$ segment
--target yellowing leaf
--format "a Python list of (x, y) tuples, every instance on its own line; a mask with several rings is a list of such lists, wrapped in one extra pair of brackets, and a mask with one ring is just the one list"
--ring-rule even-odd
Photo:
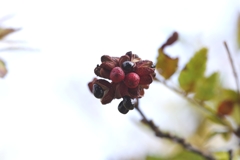
[(19, 30), (20, 29), (6, 28), (0, 28), (0, 40), (4, 38), (8, 35)]
[(157, 60), (156, 68), (159, 74), (163, 76), (166, 79), (168, 79), (174, 74), (178, 67), (178, 58), (172, 58), (165, 54), (162, 50), (163, 49), (159, 49), (159, 51), (157, 52), (159, 52)]
[(215, 151), (214, 156), (217, 160), (229, 160), (229, 156), (228, 152), (216, 152)]
[(193, 92), (197, 81), (198, 80), (204, 76), (205, 68), (206, 70), (207, 52), (207, 48), (203, 48), (196, 52), (195, 54), (186, 65), (184, 69), (181, 72), (178, 78), (179, 83), (181, 88), (187, 92)]
[(213, 73), (213, 74), (206, 78), (204, 77), (198, 80), (197, 84), (196, 82), (195, 93), (195, 98), (202, 100), (209, 100), (215, 96), (216, 94), (217, 86), (217, 82), (219, 75), (218, 77), (218, 73)]
[(7, 70), (5, 66), (5, 64), (0, 58), (0, 78), (6, 77), (4, 76), (7, 74)]

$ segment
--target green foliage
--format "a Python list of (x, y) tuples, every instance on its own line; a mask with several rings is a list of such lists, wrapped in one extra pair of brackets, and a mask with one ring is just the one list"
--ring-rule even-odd
[[(208, 48), (202, 48), (194, 54), (194, 56), (187, 62), (185, 66), (180, 72), (178, 79), (180, 88), (175, 87), (159, 80), (157, 82), (161, 82), (169, 88), (179, 94), (195, 106), (200, 107), (198, 111), (202, 111), (202, 121), (198, 125), (194, 133), (185, 140), (202, 151), (207, 150), (209, 145), (211, 145), (210, 141), (214, 141), (219, 138), (221, 138), (227, 142), (234, 136), (239, 138), (240, 130), (235, 128), (240, 128), (240, 96), (237, 91), (225, 88), (221, 85), (219, 78), (219, 72), (215, 72), (208, 76), (205, 76)], [(159, 74), (167, 80), (174, 74), (178, 68), (178, 64), (179, 58), (171, 58), (164, 52), (164, 48), (174, 43), (178, 34), (176, 34), (171, 36), (162, 46), (158, 51), (158, 55), (157, 59), (156, 68)], [(185, 150), (169, 157), (153, 156), (147, 156), (146, 160), (191, 160), (206, 159), (200, 156)], [(211, 152), (210, 154), (217, 160), (225, 160), (230, 159), (228, 150), (220, 152)], [(239, 13), (238, 22), (238, 38), (237, 42), (240, 50), (240, 15)], [(239, 148), (235, 148), (235, 150), (239, 150)], [(236, 153), (233, 149), (232, 153)], [(239, 156), (240, 152), (236, 154)], [(236, 76), (232, 75), (236, 78)]]
[(239, 105), (235, 105), (233, 109), (233, 111), (231, 115), (231, 116), (238, 125), (240, 125), (240, 109)]
[(216, 89), (218, 78), (218, 73), (213, 73), (213, 74), (206, 78), (207, 77), (204, 77), (198, 80), (196, 84), (195, 91), (195, 98), (198, 99), (205, 101), (203, 100), (209, 100), (213, 98), (216, 94)]
[(195, 88), (195, 86), (198, 80), (204, 76), (205, 68), (206, 70), (207, 52), (207, 48), (203, 48), (196, 52), (195, 54), (186, 65), (179, 75), (178, 79), (180, 86), (186, 93), (193, 92)]
[(219, 94), (218, 95), (218, 99), (225, 100), (223, 99), (231, 100), (236, 103), (238, 102), (238, 93), (236, 91), (229, 89), (222, 88)]
[(228, 152), (216, 152), (215, 151), (214, 156), (217, 160), (229, 160), (229, 156)]
[(162, 157), (148, 156), (147, 155), (146, 160), (204, 160), (206, 159), (194, 153), (184, 150), (180, 152), (179, 153), (172, 157)]
[(214, 137), (218, 135), (221, 135), (224, 140), (228, 141), (231, 137), (231, 133), (227, 130), (223, 131), (215, 131), (208, 135), (207, 140), (209, 140)]
[(174, 74), (178, 67), (178, 58), (172, 58), (168, 56), (168, 55), (164, 53), (162, 49), (159, 49), (158, 52), (158, 56), (156, 66), (156, 68), (159, 74), (161, 75), (166, 79), (168, 79)]

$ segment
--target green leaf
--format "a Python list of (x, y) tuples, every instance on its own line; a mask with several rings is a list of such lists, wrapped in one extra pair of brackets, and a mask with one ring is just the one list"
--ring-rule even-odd
[(232, 134), (230, 134), (232, 133), (227, 130), (222, 130), (224, 131), (215, 131), (210, 133), (207, 137), (208, 140), (212, 138), (217, 135), (220, 135), (227, 141), (230, 139)]
[(183, 151), (172, 157), (162, 157), (148, 156), (147, 155), (146, 160), (204, 160), (206, 159), (201, 156), (191, 152), (184, 150)]
[(219, 124), (224, 125), (224, 123), (220, 120), (221, 119), (213, 115), (207, 115), (207, 118), (213, 122)]
[(222, 133), (222, 137), (227, 141), (229, 141), (231, 137), (232, 134), (228, 132), (224, 132), (226, 133)]
[(207, 48), (203, 48), (196, 52), (195, 54), (186, 65), (179, 75), (178, 80), (181, 88), (187, 92), (193, 92), (197, 81), (198, 80), (204, 76), (205, 68), (206, 70), (207, 52)]
[(238, 125), (240, 125), (240, 109), (239, 105), (234, 105), (232, 114), (231, 115), (231, 116)]
[(221, 96), (218, 98), (222, 100), (225, 99), (231, 100), (236, 103), (238, 102), (238, 95), (236, 91), (229, 89), (222, 89), (221, 93), (219, 95)]
[(165, 54), (162, 50), (163, 49), (159, 49), (159, 51), (157, 52), (159, 52), (157, 60), (156, 68), (159, 74), (163, 76), (166, 79), (168, 79), (174, 74), (178, 67), (178, 60), (180, 59), (176, 58), (172, 58)]
[(7, 70), (5, 64), (5, 62), (0, 59), (0, 78), (6, 77), (4, 76), (7, 74)]
[(215, 152), (214, 155), (215, 159), (220, 160), (229, 160), (229, 156), (228, 152)]
[(213, 73), (213, 74), (206, 78), (204, 77), (200, 79), (199, 80), (196, 85), (195, 92), (195, 97), (196, 99), (205, 100), (209, 100), (213, 98), (216, 94), (217, 88), (216, 89), (217, 85), (217, 81), (219, 76), (218, 77), (218, 73)]

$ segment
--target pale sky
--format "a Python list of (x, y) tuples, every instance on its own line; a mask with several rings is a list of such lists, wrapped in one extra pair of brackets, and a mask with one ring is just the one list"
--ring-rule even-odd
[[(180, 35), (180, 41), (171, 48), (166, 48), (170, 55), (180, 57), (180, 68), (192, 56), (195, 51), (204, 46), (209, 47), (210, 71), (223, 70), (223, 81), (229, 82), (229, 87), (234, 87), (233, 78), (226, 78), (230, 67), (226, 62), (226, 55), (222, 43), (225, 39), (233, 51), (237, 51), (234, 41), (235, 26), (234, 25), (237, 14), (240, 10), (240, 2), (236, 0), (222, 0), (180, 1), (176, 0), (164, 1), (95, 1), (53, 0), (49, 1), (37, 0), (9, 0), (0, 2), (0, 17), (13, 14), (13, 17), (2, 24), (4, 26), (22, 28), (22, 30), (8, 37), (5, 41), (24, 41), (24, 43), (0, 43), (0, 48), (11, 45), (35, 48), (38, 51), (30, 51), (0, 52), (0, 58), (6, 61), (9, 72), (5, 78), (0, 80), (0, 160), (77, 160), (82, 159), (115, 160), (140, 157), (150, 153), (160, 153), (166, 148), (166, 144), (154, 137), (153, 133), (138, 125), (140, 117), (136, 111), (132, 111), (125, 115), (120, 114), (116, 108), (120, 100), (115, 100), (110, 104), (104, 106), (90, 94), (86, 84), (95, 76), (93, 70), (100, 61), (100, 57), (105, 54), (113, 56), (120, 56), (131, 50), (144, 59), (156, 61), (157, 49), (173, 31), (178, 31)], [(162, 128), (182, 136), (189, 134), (195, 130), (194, 124), (198, 122), (198, 117), (190, 116), (194, 111), (175, 104), (184, 103), (181, 98), (159, 84), (153, 83), (141, 102), (141, 106), (146, 114), (153, 119)], [(186, 117), (190, 123), (186, 123)]]

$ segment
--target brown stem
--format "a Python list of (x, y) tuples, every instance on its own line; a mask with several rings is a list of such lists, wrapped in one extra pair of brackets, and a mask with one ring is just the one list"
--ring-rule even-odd
[(233, 156), (232, 150), (229, 150), (228, 152), (229, 156), (229, 160), (232, 160)]
[(161, 138), (165, 138), (173, 141), (179, 144), (187, 150), (188, 150), (199, 155), (203, 157), (207, 160), (215, 160), (212, 156), (208, 155), (207, 155), (199, 150), (198, 150), (192, 146), (192, 145), (188, 143), (182, 138), (177, 137), (172, 135), (171, 134), (162, 132), (155, 124), (152, 120), (147, 119), (147, 118), (144, 114), (139, 107), (139, 102), (138, 98), (136, 104), (135, 102), (135, 107), (137, 111), (138, 111), (142, 118), (144, 123), (150, 127), (157, 137)]
[(189, 102), (195, 105), (196, 106), (198, 106), (198, 110), (199, 109), (210, 115), (215, 117), (218, 121), (227, 126), (229, 130), (230, 131), (240, 138), (240, 134), (237, 134), (237, 132), (233, 130), (233, 128), (231, 126), (221, 119), (221, 117), (220, 117), (210, 110), (208, 108), (204, 107), (204, 103), (202, 102), (200, 102), (193, 98), (188, 97), (186, 93), (183, 91), (178, 90), (178, 89), (171, 86), (167, 85), (165, 81), (161, 81), (161, 80), (155, 78), (155, 80), (161, 83), (166, 87), (179, 95), (185, 99)]
[[(238, 75), (236, 71), (236, 69), (234, 65), (233, 59), (232, 58), (231, 53), (227, 44), (228, 43), (224, 41), (224, 45), (226, 49), (228, 56), (231, 66), (232, 70), (234, 76), (237, 89), (238, 100), (237, 102), (239, 105), (240, 108), (240, 91), (239, 82)], [(239, 131), (235, 131), (234, 133), (240, 138), (240, 136)], [(240, 125), (239, 125), (237, 130), (238, 130), (240, 129)]]
[(232, 57), (228, 46), (226, 42), (224, 40), (224, 45), (226, 49), (228, 56), (231, 66), (232, 70), (234, 76), (237, 89), (238, 98), (238, 102), (240, 105), (240, 89), (239, 84), (238, 75), (236, 71), (236, 69), (234, 65)]

